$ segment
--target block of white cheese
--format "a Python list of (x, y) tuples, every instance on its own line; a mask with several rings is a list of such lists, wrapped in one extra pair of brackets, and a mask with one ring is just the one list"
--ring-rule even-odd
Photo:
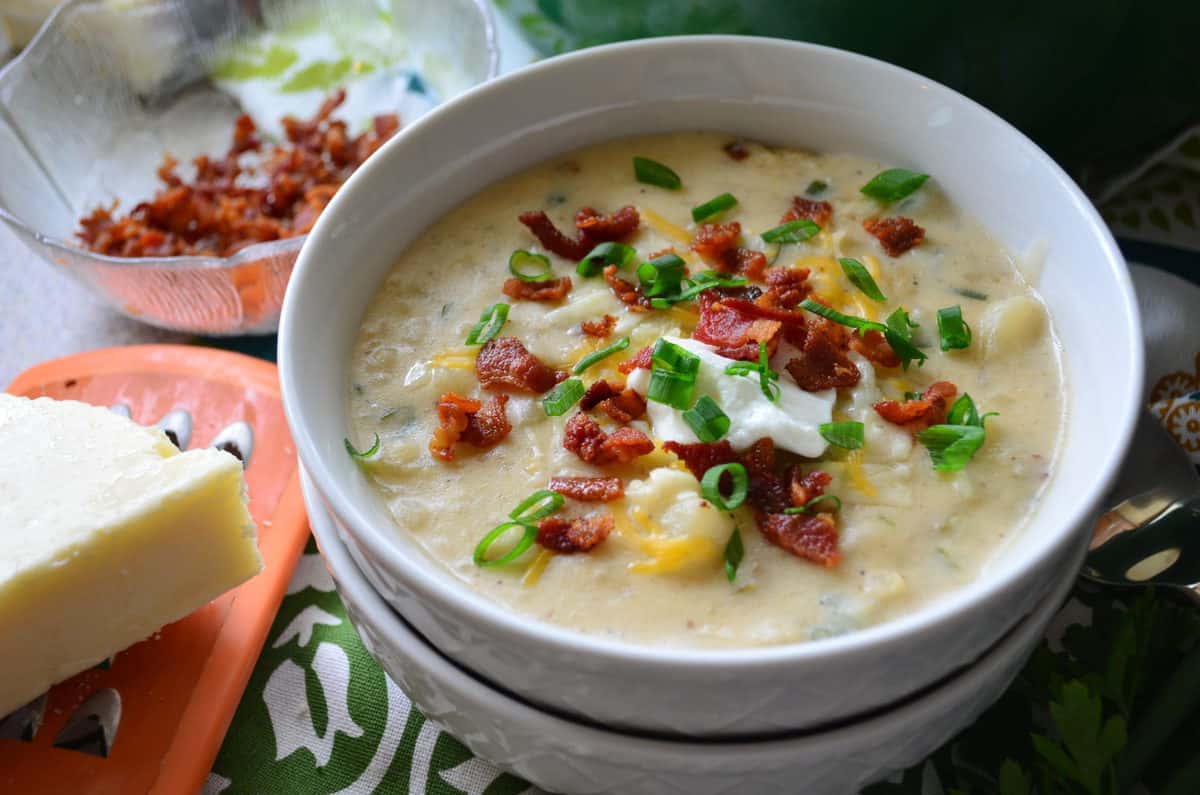
[(0, 716), (37, 697), (52, 685), (94, 665), (192, 611), (257, 573), (262, 566), (253, 523), (247, 509), (242, 464), (227, 452), (211, 450), (178, 451), (160, 430), (145, 428), (107, 410), (72, 401), (30, 400), (0, 393), (0, 672)]
[[(818, 431), (820, 424), (831, 422), (836, 393), (834, 389), (811, 392), (802, 391), (786, 371), (779, 376), (779, 401), (769, 401), (762, 392), (758, 375), (738, 376), (725, 374), (725, 369), (734, 362), (717, 354), (714, 347), (692, 339), (663, 337), (667, 340), (700, 357), (700, 367), (696, 377), (695, 398), (705, 395), (711, 397), (732, 421), (727, 438), (736, 450), (744, 449), (762, 437), (771, 437), (777, 447), (808, 457), (819, 457), (828, 445)], [(648, 401), (647, 412), (654, 434), (659, 440), (693, 444), (700, 441), (683, 419), (681, 411), (661, 403)], [(628, 376), (627, 385), (645, 396), (650, 380), (650, 371), (638, 368)]]

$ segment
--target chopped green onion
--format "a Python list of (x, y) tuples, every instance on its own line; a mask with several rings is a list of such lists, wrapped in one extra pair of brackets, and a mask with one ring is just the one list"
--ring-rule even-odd
[[(805, 299), (799, 307), (843, 325), (856, 329), (860, 334), (872, 330), (883, 333), (889, 344), (900, 359), (906, 370), (913, 360), (922, 364), (928, 356), (911, 343), (911, 333), (908, 328), (911, 324), (903, 310), (897, 310), (888, 319), (888, 325), (844, 314), (811, 299)], [(899, 328), (889, 325), (896, 318)]]
[(727, 578), (730, 583), (735, 581), (738, 569), (744, 557), (745, 551), (739, 528), (735, 525), (734, 529), (726, 545), (724, 552), (724, 567)]
[(664, 339), (660, 339), (653, 350), (652, 357), (651, 379), (647, 391), (647, 399), (668, 405), (681, 410), (686, 410), (691, 406), (696, 377), (700, 364), (700, 358), (689, 351)]
[(765, 342), (759, 341), (759, 361), (756, 363), (744, 361), (737, 361), (727, 366), (724, 371), (726, 375), (741, 376), (748, 376), (754, 373), (759, 375), (761, 391), (770, 402), (778, 402), (780, 395), (780, 388), (777, 382), (779, 375), (769, 367), (767, 348)]
[(937, 313), (937, 321), (940, 340), (940, 346), (942, 351), (967, 348), (970, 344), (972, 337), (971, 330), (962, 315), (961, 306), (956, 305), (939, 309)]
[(979, 413), (973, 400), (967, 392), (957, 399), (948, 412), (946, 423), (952, 425), (981, 425)]
[(674, 254), (668, 253), (643, 263), (637, 268), (637, 275), (642, 286), (643, 293), (648, 297), (665, 296), (679, 291), (687, 264), (681, 258)]
[(816, 512), (814, 506), (823, 501), (832, 501), (834, 504), (834, 512), (840, 511), (842, 504), (840, 498), (834, 495), (826, 494), (812, 498), (802, 506), (786, 508), (783, 512), (790, 515), (801, 514), (811, 514)]
[(659, 338), (652, 352), (652, 363), (674, 371), (694, 374), (699, 369), (700, 359), (697, 355), (678, 345)]
[(542, 401), (545, 413), (549, 416), (560, 416), (565, 413), (581, 399), (586, 390), (581, 380), (577, 378), (571, 378), (563, 381), (555, 386)]
[(682, 417), (698, 438), (700, 442), (711, 443), (718, 441), (728, 433), (731, 425), (730, 419), (712, 398), (706, 395), (700, 397), (693, 408), (683, 412)]
[(911, 320), (906, 310), (902, 308), (898, 308), (888, 316), (885, 321), (886, 325), (896, 334), (907, 340), (911, 340), (912, 334), (911, 329), (919, 328), (919, 325)]
[(805, 191), (806, 195), (814, 196), (824, 192), (828, 187), (827, 182), (820, 180), (814, 180), (810, 182)]
[(861, 291), (871, 299), (881, 303), (887, 300), (868, 270), (864, 265), (857, 260), (850, 258), (839, 258), (839, 262), (847, 278)]
[(624, 269), (636, 261), (637, 255), (633, 247), (621, 243), (609, 241), (599, 244), (577, 264), (576, 270), (579, 275), (585, 277), (591, 277), (599, 275), (607, 265), (612, 264)]
[(967, 298), (979, 301), (988, 301), (989, 296), (985, 293), (968, 288), (953, 288), (954, 292)]
[(766, 243), (797, 243), (805, 241), (816, 235), (820, 230), (820, 226), (808, 219), (799, 219), (779, 225), (760, 234), (762, 238)]
[[(706, 499), (721, 511), (731, 511), (742, 505), (746, 498), (749, 483), (747, 471), (742, 464), (734, 462), (711, 467), (706, 471), (701, 481), (702, 494)], [(720, 485), (722, 476), (727, 473), (732, 477), (733, 487), (730, 496), (726, 498), (721, 494)]]
[(529, 252), (524, 250), (516, 250), (511, 254), (508, 265), (510, 273), (515, 277), (525, 282), (538, 282), (548, 280), (552, 275), (551, 263), (546, 256)]
[(865, 430), (864, 423), (855, 421), (844, 421), (819, 424), (818, 430), (822, 437), (830, 444), (849, 450), (859, 449), (864, 446)]
[(906, 391), (904, 394), (904, 400), (906, 401), (917, 400), (921, 400), (925, 398), (923, 392), (915, 391)]
[(344, 445), (347, 452), (353, 459), (360, 461), (369, 459), (375, 455), (379, 450), (381, 445), (381, 441), (379, 436), (376, 432), (372, 446), (364, 451), (358, 451), (348, 438), (344, 438)]
[(874, 177), (860, 189), (863, 194), (885, 203), (891, 203), (904, 198), (914, 192), (928, 179), (929, 175), (899, 168), (892, 168), (884, 171)]
[(938, 471), (957, 471), (962, 469), (974, 456), (981, 447), (985, 438), (985, 431), (983, 427), (974, 425), (943, 424), (929, 427), (918, 434), (917, 438), (929, 451), (934, 469)]
[(564, 496), (557, 492), (545, 489), (541, 489), (532, 493), (510, 512), (509, 519), (526, 524), (534, 523), (554, 513), (562, 507), (565, 501)]
[(637, 181), (648, 184), (672, 190), (679, 190), (682, 184), (679, 176), (670, 168), (656, 161), (645, 157), (635, 156), (633, 160), (634, 171)]
[(505, 303), (496, 303), (486, 308), (481, 315), (480, 320), (471, 330), (467, 336), (465, 344), (470, 345), (482, 345), (494, 338), (500, 331), (506, 321), (509, 310), (509, 305)]
[[(537, 535), (537, 527), (518, 521), (508, 521), (499, 525), (486, 534), (476, 547), (473, 557), (474, 562), (477, 566), (484, 567), (499, 566), (513, 561), (522, 555), (533, 545)], [(519, 541), (505, 554), (494, 559), (487, 559), (487, 553), (491, 545), (514, 528), (521, 528), (523, 533)]]
[(718, 287), (740, 287), (748, 284), (746, 277), (730, 275), (711, 270), (701, 272), (692, 278), (682, 281), (688, 286), (675, 295), (656, 297), (651, 299), (652, 307), (658, 309), (667, 309), (675, 304), (693, 299), (704, 291)]
[(584, 357), (577, 363), (573, 369), (574, 374), (580, 374), (593, 365), (613, 354), (628, 348), (630, 344), (630, 337), (626, 336), (619, 339), (607, 346), (591, 353)]
[(726, 192), (692, 209), (691, 213), (694, 222), (698, 223), (706, 220), (734, 206), (738, 203), (736, 198), (730, 193)]

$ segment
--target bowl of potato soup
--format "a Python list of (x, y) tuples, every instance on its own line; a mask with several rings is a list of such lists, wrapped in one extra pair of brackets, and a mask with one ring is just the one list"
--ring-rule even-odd
[(749, 736), (822, 726), (884, 706), (932, 685), (978, 657), (1074, 572), (1092, 518), (1130, 439), (1142, 377), (1140, 327), (1127, 270), (1105, 226), (1075, 185), (1029, 140), (979, 105), (907, 71), (838, 50), (766, 39), (694, 36), (614, 45), (552, 59), (471, 91), (406, 129), (345, 184), (305, 244), (283, 311), (279, 359), (290, 425), (315, 488), (373, 587), (439, 650), (493, 683), (541, 706), (619, 728), (701, 736)]

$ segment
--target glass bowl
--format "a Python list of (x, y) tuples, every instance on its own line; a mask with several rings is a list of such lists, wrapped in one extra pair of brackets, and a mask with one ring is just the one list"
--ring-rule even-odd
[[(226, 257), (200, 256), (121, 258), (92, 253), (73, 241), (80, 217), (117, 199), (125, 212), (158, 190), (156, 171), (168, 152), (185, 164), (200, 153), (220, 154), (228, 147), (238, 114), (249, 111), (268, 138), (283, 114), (310, 118), (338, 80), (361, 81), (366, 102), (349, 101), (333, 115), (346, 119), (352, 133), (368, 121), (344, 113), (400, 111), (402, 126), (435, 104), (496, 75), (498, 55), (489, 7), (484, 0), (444, 0), (436, 4), (406, 0), (71, 0), (57, 10), (27, 48), (0, 72), (0, 217), (34, 253), (78, 279), (115, 310), (156, 327), (208, 335), (266, 334), (276, 330), (287, 280), (306, 236), (257, 243)], [(264, 41), (295, 43), (300, 55), (273, 59)], [(337, 67), (352, 62), (358, 78)]]

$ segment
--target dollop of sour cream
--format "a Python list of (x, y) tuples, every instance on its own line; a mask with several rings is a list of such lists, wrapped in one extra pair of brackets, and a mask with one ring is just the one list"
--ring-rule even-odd
[[(744, 449), (762, 437), (771, 437), (777, 447), (807, 457), (818, 457), (825, 452), (827, 444), (819, 432), (820, 425), (831, 421), (836, 394), (834, 389), (812, 392), (802, 391), (786, 371), (780, 373), (778, 402), (769, 401), (762, 392), (757, 374), (746, 376), (726, 375), (725, 370), (732, 361), (717, 354), (714, 347), (692, 339), (663, 337), (668, 341), (698, 356), (701, 362), (697, 376), (694, 398), (706, 395), (713, 399), (731, 420), (731, 426), (726, 438), (735, 449)], [(663, 441), (695, 443), (700, 441), (682, 417), (682, 411), (654, 401), (648, 401), (647, 412), (654, 435)], [(628, 376), (627, 385), (644, 396), (650, 383), (650, 370), (636, 369)]]

